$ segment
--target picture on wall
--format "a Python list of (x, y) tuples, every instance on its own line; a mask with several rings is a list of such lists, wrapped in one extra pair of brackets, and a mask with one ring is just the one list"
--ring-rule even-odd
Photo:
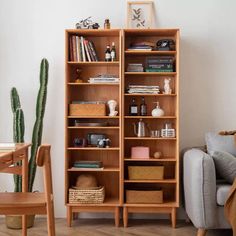
[(143, 28), (143, 29), (147, 28), (152, 28), (153, 18), (153, 1), (128, 1), (127, 4), (127, 28)]

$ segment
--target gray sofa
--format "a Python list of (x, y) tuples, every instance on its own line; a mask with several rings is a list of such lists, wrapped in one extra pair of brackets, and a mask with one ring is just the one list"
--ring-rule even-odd
[(224, 205), (231, 186), (221, 180), (216, 180), (216, 173), (213, 159), (205, 152), (197, 148), (187, 150), (184, 154), (183, 161), (183, 174), (185, 206), (187, 215), (194, 225), (198, 230), (198, 236), (202, 236), (206, 234), (206, 229), (220, 229), (231, 228), (224, 215)]

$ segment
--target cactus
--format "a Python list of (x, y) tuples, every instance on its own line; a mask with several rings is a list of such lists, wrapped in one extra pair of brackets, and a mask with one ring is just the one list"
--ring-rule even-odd
[[(29, 162), (29, 168), (28, 179), (29, 179), (28, 192), (32, 192), (37, 167), (36, 164), (36, 156), (38, 148), (41, 144), (43, 125), (43, 119), (45, 111), (47, 92), (48, 75), (48, 71), (49, 65), (47, 59), (42, 59), (40, 69), (40, 86), (37, 98), (36, 111), (36, 120), (34, 125), (32, 137), (32, 141), (31, 154)], [(24, 116), (23, 111), (21, 108), (20, 100), (16, 88), (12, 88), (11, 93), (11, 103), (13, 114), (13, 134), (15, 143), (24, 142), (24, 131), (25, 127), (24, 122)], [(22, 192), (22, 180), (20, 175), (14, 175), (15, 192)], [(20, 161), (17, 165), (21, 165)]]
[(43, 126), (43, 119), (45, 111), (46, 100), (47, 94), (48, 72), (49, 65), (47, 60), (43, 59), (41, 62), (40, 71), (40, 86), (37, 98), (36, 111), (36, 120), (34, 126), (32, 138), (31, 157), (30, 156), (29, 167), (29, 190), (31, 193), (33, 189), (33, 185), (35, 177), (37, 167), (36, 164), (36, 158), (37, 150), (41, 143)]
[[(24, 121), (24, 114), (22, 108), (21, 110), (21, 106), (19, 96), (17, 91), (16, 88), (12, 88), (11, 93), (11, 103), (13, 114), (13, 139), (15, 143), (20, 143), (24, 142), (24, 132), (25, 128)], [(21, 192), (22, 188), (22, 180), (21, 176), (17, 175), (14, 175), (14, 180), (15, 186), (14, 191), (17, 192)], [(23, 163), (19, 162), (15, 164), (18, 166), (22, 166), (20, 165)]]

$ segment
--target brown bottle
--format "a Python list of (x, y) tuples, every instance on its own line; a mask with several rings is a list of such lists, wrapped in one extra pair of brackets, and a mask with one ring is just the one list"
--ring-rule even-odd
[(105, 19), (104, 28), (105, 29), (110, 29), (110, 24), (109, 19)]

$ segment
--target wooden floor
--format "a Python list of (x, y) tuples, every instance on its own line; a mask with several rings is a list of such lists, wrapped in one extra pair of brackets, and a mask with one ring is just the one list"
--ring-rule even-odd
[[(66, 225), (66, 219), (56, 219), (56, 228), (57, 236), (196, 236), (196, 230), (191, 224), (187, 224), (184, 222), (178, 222), (176, 229), (172, 229), (170, 225), (169, 221), (161, 220), (129, 220), (129, 227), (125, 228), (121, 227), (115, 228), (112, 220), (104, 219), (100, 220), (83, 219), (73, 222), (73, 227), (69, 229)], [(28, 230), (28, 236), (40, 236), (47, 235), (46, 226), (46, 219), (36, 219), (34, 227)], [(0, 236), (21, 236), (21, 231), (7, 229), (5, 225), (4, 219), (0, 219)], [(206, 236), (232, 236), (232, 230), (209, 230)]]

